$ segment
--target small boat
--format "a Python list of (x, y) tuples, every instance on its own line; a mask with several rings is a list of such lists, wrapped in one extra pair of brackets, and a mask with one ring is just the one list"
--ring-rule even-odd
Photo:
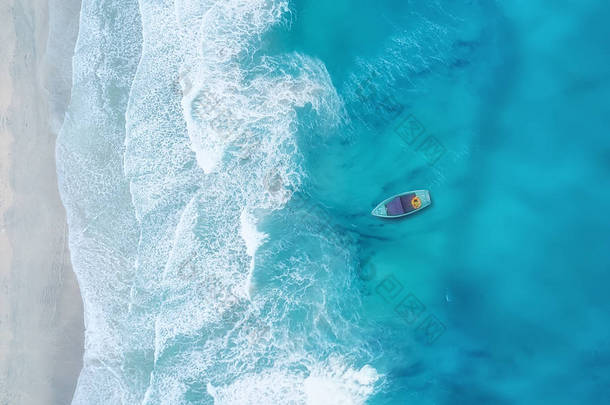
[(419, 211), (423, 209), (431, 204), (430, 196), (428, 190), (414, 190), (393, 196), (383, 201), (372, 210), (371, 215), (384, 218), (400, 218)]

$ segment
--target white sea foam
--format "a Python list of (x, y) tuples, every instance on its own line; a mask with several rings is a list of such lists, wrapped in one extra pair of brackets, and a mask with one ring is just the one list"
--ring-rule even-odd
[(258, 248), (267, 238), (269, 236), (262, 232), (258, 231), (257, 226), (257, 221), (256, 217), (244, 209), (240, 216), (240, 234), (246, 246), (246, 251), (251, 260), (245, 288), (247, 296), (250, 296), (252, 273), (255, 267), (255, 255)]
[(292, 372), (274, 369), (268, 372), (246, 375), (229, 385), (223, 386), (214, 386), (208, 383), (207, 390), (214, 399), (214, 405), (230, 405), (234, 404), (249, 405), (280, 403), (290, 405), (363, 405), (374, 391), (375, 385), (380, 378), (379, 374), (370, 366), (364, 366), (360, 369), (350, 368), (337, 358), (332, 358), (327, 362), (314, 364), (303, 372)]
[[(263, 243), (267, 236), (264, 232), (259, 232), (257, 229), (257, 219), (245, 210), (240, 214), (240, 234), (246, 245), (246, 251), (249, 256), (253, 258), (258, 247)], [(251, 266), (253, 266), (255, 262), (251, 262)]]
[(303, 384), (307, 405), (324, 405), (330, 403), (338, 405), (359, 405), (364, 404), (366, 400), (374, 391), (375, 383), (379, 380), (380, 376), (375, 369), (367, 365), (358, 370), (347, 367), (336, 359), (331, 359), (329, 367), (322, 369), (315, 369), (305, 380)]

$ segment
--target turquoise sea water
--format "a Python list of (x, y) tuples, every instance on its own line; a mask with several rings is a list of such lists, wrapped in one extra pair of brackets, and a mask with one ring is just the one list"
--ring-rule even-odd
[[(610, 7), (599, 2), (405, 1), (130, 1), (84, 1), (74, 61), (72, 100), (57, 145), (60, 191), (69, 216), (71, 254), (85, 303), (86, 337), (85, 363), (74, 398), (74, 404), (369, 404), (606, 403), (610, 398), (609, 309), (606, 297), (609, 265), (610, 139), (608, 135), (610, 80)], [(430, 189), (433, 206), (402, 221), (381, 221), (368, 215), (376, 203), (393, 194), (417, 188)]]

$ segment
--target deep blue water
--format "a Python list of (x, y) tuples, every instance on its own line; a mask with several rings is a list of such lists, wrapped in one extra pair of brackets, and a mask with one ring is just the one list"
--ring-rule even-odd
[[(72, 102), (57, 145), (60, 185), (69, 218), (72, 259), (83, 294), (87, 332), (85, 362), (73, 403), (316, 404), (596, 404), (610, 401), (610, 306), (606, 297), (610, 266), (610, 134), (610, 6), (600, 2), (412, 1), (158, 1), (84, 1), (75, 56)], [(370, 210), (384, 198), (411, 189), (430, 189), (432, 206), (403, 220), (383, 221), (370, 216)]]

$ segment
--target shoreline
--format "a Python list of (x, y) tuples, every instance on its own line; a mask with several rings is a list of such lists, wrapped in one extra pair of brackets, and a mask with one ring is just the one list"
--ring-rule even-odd
[[(68, 248), (66, 213), (59, 196), (55, 160), (55, 142), (57, 134), (57, 119), (65, 99), (53, 100), (55, 89), (47, 90), (58, 68), (49, 57), (49, 4), (32, 0), (8, 0), (0, 7), (0, 18), (7, 23), (0, 30), (0, 37), (4, 44), (0, 56), (1, 87), (0, 94), (0, 326), (0, 403), (23, 404), (39, 403), (50, 404), (65, 404), (71, 401), (82, 365), (84, 346), (83, 304), (75, 275), (72, 270)], [(55, 58), (71, 65), (71, 55), (56, 54)], [(69, 97), (69, 88), (60, 93)], [(72, 10), (65, 13), (71, 17)]]

